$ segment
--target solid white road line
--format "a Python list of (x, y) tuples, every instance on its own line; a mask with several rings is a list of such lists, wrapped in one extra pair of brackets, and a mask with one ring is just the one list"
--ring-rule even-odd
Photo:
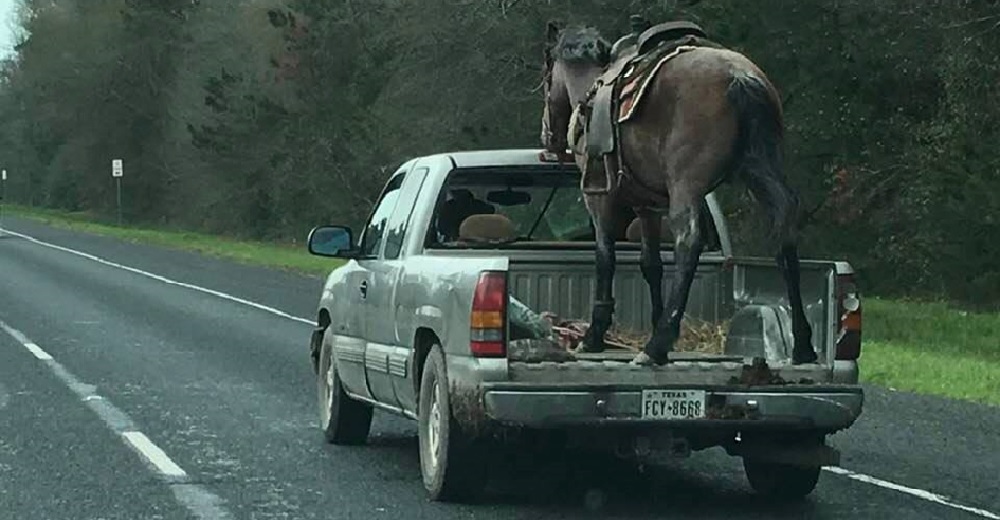
[(58, 380), (62, 382), (103, 421), (110, 430), (118, 435), (164, 477), (169, 478), (168, 483), (177, 500), (199, 519), (231, 519), (232, 515), (223, 506), (220, 498), (200, 485), (187, 483), (187, 473), (167, 456), (165, 452), (157, 446), (144, 434), (136, 429), (133, 422), (127, 415), (105, 399), (93, 393), (93, 385), (84, 384), (44, 350), (25, 336), (22, 332), (1, 321), (0, 328), (49, 368)]
[(166, 453), (152, 442), (146, 435), (138, 431), (128, 431), (121, 433), (125, 440), (152, 464), (164, 475), (174, 477), (184, 477), (188, 474), (166, 455)]
[(71, 254), (111, 267), (143, 276), (166, 284), (185, 288), (218, 297), (225, 300), (255, 308), (283, 318), (313, 326), (315, 325), (315, 321), (294, 316), (278, 309), (215, 290), (170, 279), (160, 275), (109, 261), (94, 255), (42, 241), (31, 236), (3, 229), (0, 232), (21, 238), (41, 246)]
[[(39, 245), (85, 258), (107, 266), (138, 274), (167, 284), (186, 288), (215, 296), (225, 300), (246, 305), (294, 321), (312, 326), (316, 325), (313, 320), (297, 317), (278, 309), (230, 295), (219, 291), (177, 281), (152, 273), (106, 260), (91, 254), (49, 243), (27, 235), (7, 230), (0, 229), (1, 232), (19, 237)], [(907, 494), (917, 498), (974, 514), (992, 520), (1000, 520), (1000, 516), (989, 511), (959, 504), (939, 494), (924, 490), (912, 488), (835, 466), (829, 466), (822, 468), (831, 473), (846, 477), (859, 482)]]
[(839, 467), (824, 467), (823, 469), (829, 472), (847, 477), (856, 481), (903, 493), (928, 501), (964, 511), (992, 520), (1000, 520), (1000, 516), (987, 510), (966, 506), (952, 501), (946, 497), (929, 491), (907, 487), (867, 475), (858, 473)]

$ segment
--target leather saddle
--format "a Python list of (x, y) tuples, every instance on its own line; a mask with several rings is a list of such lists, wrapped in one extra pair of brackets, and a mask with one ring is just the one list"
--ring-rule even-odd
[(636, 86), (656, 69), (663, 58), (685, 46), (718, 46), (707, 40), (705, 31), (693, 22), (675, 21), (655, 25), (637, 34), (631, 33), (618, 40), (613, 48), (611, 63), (594, 83), (584, 101), (575, 114), (573, 125), (576, 135), (571, 135), (571, 146), (575, 152), (586, 155), (587, 159), (581, 183), (585, 194), (607, 194), (626, 173), (623, 169), (619, 140), (620, 111), (626, 102), (629, 115), (638, 103), (640, 94)]

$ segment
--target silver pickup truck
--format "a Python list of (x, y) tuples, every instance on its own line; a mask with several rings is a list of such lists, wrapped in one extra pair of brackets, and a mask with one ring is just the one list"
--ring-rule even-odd
[[(319, 302), (310, 353), (317, 380), (322, 428), (329, 443), (364, 444), (375, 408), (417, 420), (423, 483), (433, 500), (463, 500), (481, 492), (489, 473), (483, 454), (524, 432), (557, 437), (561, 445), (601, 449), (641, 463), (718, 446), (741, 459), (753, 490), (777, 498), (800, 498), (815, 489), (822, 466), (839, 464), (839, 452), (826, 445), (826, 436), (851, 426), (862, 412), (863, 394), (857, 378), (861, 341), (861, 305), (850, 264), (838, 261), (802, 261), (802, 293), (820, 359), (814, 364), (791, 363), (791, 324), (781, 275), (772, 259), (734, 256), (723, 214), (714, 195), (707, 197), (714, 225), (692, 289), (686, 317), (724, 332), (704, 348), (677, 349), (668, 364), (652, 367), (629, 364), (634, 354), (624, 342), (599, 354), (576, 353), (566, 343), (564, 321), (589, 317), (596, 273), (592, 224), (582, 201), (577, 167), (531, 149), (462, 152), (409, 159), (391, 175), (358, 238), (345, 226), (318, 226), (309, 234), (309, 252), (344, 260), (328, 276)], [(630, 229), (621, 227), (615, 283), (616, 329), (640, 332), (649, 328), (650, 299), (639, 268), (639, 245)], [(667, 284), (671, 284), (672, 254), (667, 244), (662, 251)]]

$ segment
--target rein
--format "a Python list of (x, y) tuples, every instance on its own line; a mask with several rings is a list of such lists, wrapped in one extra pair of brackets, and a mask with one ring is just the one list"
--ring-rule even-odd
[(552, 129), (555, 127), (554, 120), (554, 111), (549, 106), (549, 98), (551, 90), (552, 78), (552, 72), (551, 62), (550, 61), (543, 74), (542, 82), (539, 86), (543, 91), (545, 99), (545, 105), (542, 134), (546, 148), (551, 147), (554, 134)]

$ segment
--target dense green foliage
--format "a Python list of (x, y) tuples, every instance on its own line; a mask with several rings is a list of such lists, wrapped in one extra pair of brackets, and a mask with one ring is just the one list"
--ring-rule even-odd
[[(628, 13), (642, 11), (655, 20), (678, 17), (696, 20), (718, 41), (750, 55), (769, 75), (783, 93), (786, 111), (788, 172), (803, 193), (806, 222), (802, 234), (806, 256), (847, 258), (861, 270), (866, 288), (882, 293), (940, 295), (986, 305), (1000, 297), (1000, 241), (1000, 126), (1000, 3), (996, 0), (803, 0), (798, 2), (719, 0), (489, 0), (361, 0), (229, 0), (25, 0), (21, 13), (23, 40), (4, 67), (0, 97), (0, 164), (9, 171), (8, 196), (24, 204), (114, 214), (114, 187), (110, 175), (111, 158), (125, 159), (125, 213), (128, 220), (260, 238), (303, 237), (312, 224), (332, 221), (359, 224), (389, 171), (407, 156), (452, 149), (537, 146), (540, 116), (539, 70), (544, 22), (551, 18), (597, 25), (612, 40), (626, 29)], [(762, 253), (760, 214), (738, 191), (726, 189), (741, 245), (749, 252)]]

